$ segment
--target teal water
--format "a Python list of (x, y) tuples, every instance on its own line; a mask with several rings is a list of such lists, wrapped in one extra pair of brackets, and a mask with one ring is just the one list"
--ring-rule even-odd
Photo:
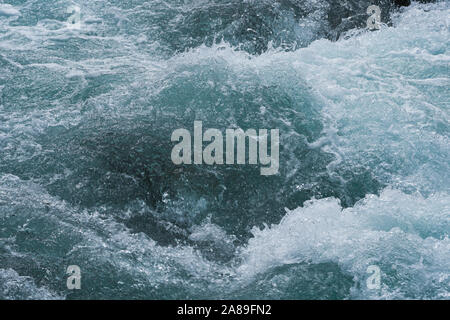
[[(374, 1), (382, 7), (384, 25), (376, 33), (365, 30), (367, 1), (186, 0), (148, 1), (138, 0), (76, 1), (82, 12), (79, 30), (68, 26), (66, 9), (75, 1), (11, 0), (0, 2), (0, 299), (218, 299), (450, 299), (450, 209), (449, 42), (450, 2), (416, 3), (400, 10), (387, 1)], [(276, 128), (280, 130), (280, 169), (277, 175), (261, 177), (258, 165), (174, 165), (171, 160), (171, 133), (178, 128), (192, 129), (195, 120), (203, 121), (204, 128)], [(82, 290), (67, 290), (65, 272), (68, 265), (79, 265), (82, 272)], [(381, 269), (381, 288), (374, 290), (366, 286), (370, 264)]]

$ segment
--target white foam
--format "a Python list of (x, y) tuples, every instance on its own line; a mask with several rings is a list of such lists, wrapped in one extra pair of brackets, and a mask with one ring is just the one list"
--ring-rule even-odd
[[(243, 263), (237, 271), (245, 277), (282, 265), (294, 263), (321, 263), (330, 262), (337, 263), (343, 271), (352, 275), (361, 288), (353, 291), (354, 298), (405, 298), (410, 297), (421, 298), (448, 298), (450, 273), (450, 240), (448, 234), (450, 227), (450, 196), (446, 194), (436, 195), (426, 199), (418, 195), (408, 195), (397, 190), (385, 189), (379, 197), (371, 195), (360, 201), (352, 208), (343, 209), (337, 199), (332, 198), (308, 201), (304, 206), (287, 213), (280, 223), (263, 229), (253, 228), (254, 237), (242, 251)], [(373, 292), (365, 287), (366, 272), (368, 265), (378, 265), (382, 272), (382, 290)]]
[(0, 4), (0, 17), (1, 15), (6, 16), (18, 16), (20, 15), (20, 11), (9, 4)]
[(32, 278), (28, 276), (20, 276), (14, 269), (8, 268), (10, 269), (0, 269), (0, 299), (13, 300), (30, 300), (48, 300), (63, 299), (63, 297), (51, 291), (44, 287), (38, 287)]

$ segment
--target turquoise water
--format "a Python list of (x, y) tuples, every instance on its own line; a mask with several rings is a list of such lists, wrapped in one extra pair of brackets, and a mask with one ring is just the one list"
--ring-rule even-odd
[[(383, 11), (381, 31), (366, 31), (366, 1), (331, 1), (139, 0), (77, 1), (82, 16), (79, 30), (66, 23), (72, 1), (10, 0), (0, 2), (0, 298), (5, 299), (150, 299), (263, 299), (450, 299), (450, 212), (449, 39), (450, 5), (448, 1), (397, 8), (388, 1), (377, 1)], [(171, 133), (178, 128), (192, 129), (194, 121), (202, 121), (205, 128), (280, 129), (280, 167), (278, 175), (262, 176), (258, 165), (174, 165), (171, 160)], [(79, 265), (82, 273), (82, 290), (67, 290), (65, 272), (68, 265)], [(381, 288), (369, 289), (366, 284), (370, 264), (381, 269)]]

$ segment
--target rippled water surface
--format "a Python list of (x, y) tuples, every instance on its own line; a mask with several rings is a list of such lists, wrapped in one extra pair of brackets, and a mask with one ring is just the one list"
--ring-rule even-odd
[[(190, 299), (205, 298), (254, 299), (450, 299), (450, 89), (450, 2), (416, 3), (400, 8), (385, 0), (372, 1), (382, 8), (382, 30), (371, 32), (366, 29), (368, 1), (298, 0), (76, 0), (0, 0), (0, 299)], [(202, 121), (204, 128), (280, 129), (280, 169), (277, 175), (262, 176), (258, 165), (174, 165), (171, 160), (171, 133), (180, 127), (192, 131), (194, 121)], [(65, 270), (70, 265), (79, 265), (82, 271), (82, 290), (67, 291)], [(370, 264), (381, 269), (381, 287), (375, 291), (366, 286)], [(80, 29), (68, 24), (70, 5), (78, 5), (81, 11)]]

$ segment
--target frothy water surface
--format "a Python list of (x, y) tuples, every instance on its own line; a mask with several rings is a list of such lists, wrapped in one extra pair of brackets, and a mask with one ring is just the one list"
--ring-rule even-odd
[[(149, 299), (201, 298), (344, 299), (364, 298), (448, 299), (450, 266), (449, 63), (449, 2), (443, 1), (397, 9), (388, 1), (379, 1), (385, 23), (378, 32), (365, 31), (366, 1), (121, 1), (78, 1), (82, 14), (80, 30), (67, 24), (69, 1), (13, 0), (0, 5), (0, 299), (118, 298)], [(203, 121), (204, 128), (276, 128), (280, 130), (280, 173), (274, 176), (261, 176), (257, 166), (207, 165), (176, 166), (170, 161), (172, 131), (179, 128), (193, 129), (194, 120)], [(68, 291), (65, 270), (71, 264), (79, 265), (83, 274), (82, 290)], [(375, 291), (366, 287), (367, 269), (372, 264), (381, 269), (381, 288)]]

